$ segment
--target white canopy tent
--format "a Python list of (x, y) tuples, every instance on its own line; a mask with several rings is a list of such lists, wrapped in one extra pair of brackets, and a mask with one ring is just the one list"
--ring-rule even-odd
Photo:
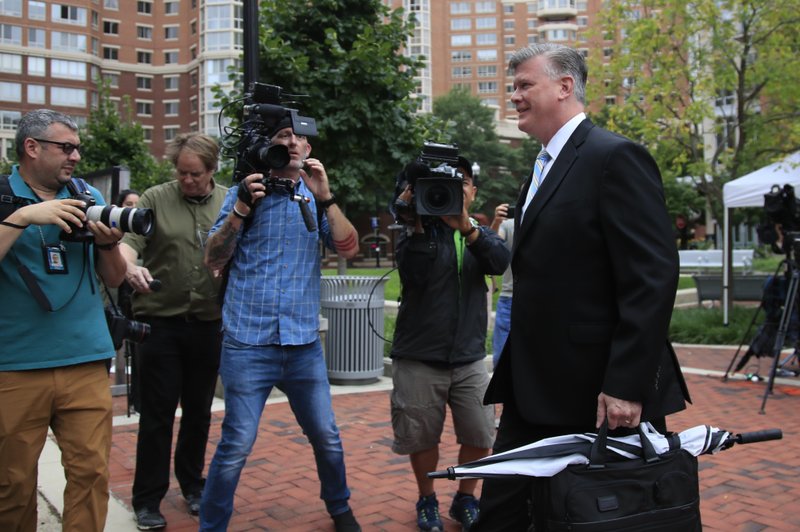
[(731, 243), (730, 222), (729, 209), (739, 207), (764, 207), (764, 195), (769, 192), (774, 184), (783, 187), (786, 183), (796, 188), (800, 187), (800, 152), (795, 152), (782, 160), (764, 167), (726, 183), (723, 187), (724, 221), (723, 246), (723, 283), (722, 302), (724, 323), (728, 325), (729, 295), (729, 285), (732, 272), (729, 249)]

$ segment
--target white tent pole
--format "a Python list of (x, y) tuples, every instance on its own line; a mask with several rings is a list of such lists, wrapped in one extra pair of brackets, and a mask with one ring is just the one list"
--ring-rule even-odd
[(722, 291), (723, 325), (728, 327), (729, 321), (729, 287), (730, 271), (729, 248), (731, 244), (730, 239), (730, 221), (729, 210), (727, 206), (723, 205), (724, 216), (723, 217), (724, 222), (723, 233), (723, 254)]

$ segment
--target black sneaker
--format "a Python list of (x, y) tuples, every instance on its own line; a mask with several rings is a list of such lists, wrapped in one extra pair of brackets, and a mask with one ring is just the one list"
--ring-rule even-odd
[(336, 532), (361, 532), (361, 528), (353, 515), (352, 510), (348, 509), (346, 512), (332, 516)]
[(438, 501), (435, 494), (427, 496), (421, 496), (416, 504), (417, 516), (417, 522), (419, 530), (427, 532), (442, 532), (444, 528), (440, 517)]
[(165, 528), (167, 524), (165, 518), (159, 511), (146, 508), (143, 508), (135, 511), (135, 521), (139, 530), (153, 530)]
[(479, 500), (473, 496), (468, 494), (457, 493), (454, 498), (449, 511), (450, 517), (461, 523), (463, 532), (469, 531), (477, 519), (479, 512)]
[(200, 506), (202, 495), (201, 493), (194, 494), (184, 495), (184, 498), (187, 504), (188, 508), (188, 513), (195, 516), (199, 514)]

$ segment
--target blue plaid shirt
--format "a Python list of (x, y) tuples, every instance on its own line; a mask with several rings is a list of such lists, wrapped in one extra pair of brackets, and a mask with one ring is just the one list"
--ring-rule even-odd
[[(318, 337), (320, 297), (320, 240), (332, 250), (333, 244), (327, 220), (324, 215), (317, 231), (311, 233), (306, 229), (298, 204), (281, 193), (274, 193), (262, 199), (256, 207), (252, 218), (238, 234), (238, 245), (231, 260), (229, 277), (222, 310), (223, 329), (236, 340), (249, 345), (302, 345), (310, 343)], [(211, 234), (219, 229), (236, 202), (238, 187), (233, 186), (229, 190)], [(312, 194), (301, 180), (296, 192), (312, 199), (309, 204), (313, 217), (317, 220), (316, 207)]]

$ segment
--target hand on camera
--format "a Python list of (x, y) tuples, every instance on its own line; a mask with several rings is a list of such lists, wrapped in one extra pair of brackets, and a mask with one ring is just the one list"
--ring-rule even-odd
[(260, 172), (255, 174), (251, 174), (246, 177), (239, 183), (238, 188), (237, 197), (238, 201), (236, 205), (237, 210), (243, 214), (248, 215), (250, 211), (259, 200), (266, 196), (266, 189), (262, 181), (264, 177)]
[(101, 222), (88, 221), (86, 225), (89, 230), (95, 235), (95, 246), (105, 246), (116, 243), (123, 237), (123, 233), (117, 228), (110, 228)]
[(17, 210), (15, 214), (19, 215), (19, 220), (15, 218), (9, 220), (22, 225), (56, 225), (68, 232), (72, 231), (70, 224), (78, 227), (82, 226), (86, 217), (84, 210), (86, 205), (83, 201), (72, 199), (62, 199), (60, 200), (51, 200), (25, 206)]

